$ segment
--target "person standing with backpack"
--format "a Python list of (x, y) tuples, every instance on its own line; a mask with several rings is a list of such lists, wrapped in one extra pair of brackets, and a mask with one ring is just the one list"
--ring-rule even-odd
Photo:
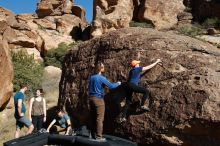
[(30, 99), (29, 110), (29, 116), (30, 122), (31, 120), (34, 126), (34, 132), (36, 132), (40, 130), (42, 127), (43, 129), (43, 123), (46, 122), (46, 102), (44, 98), (42, 97), (43, 93), (43, 89), (37, 89), (35, 95), (36, 93), (36, 96)]

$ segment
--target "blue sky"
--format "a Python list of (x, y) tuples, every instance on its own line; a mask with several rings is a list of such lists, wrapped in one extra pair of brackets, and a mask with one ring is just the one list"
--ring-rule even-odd
[[(37, 2), (41, 0), (0, 0), (0, 6), (1, 6), (8, 9), (17, 14), (28, 13), (35, 13), (36, 7)], [(86, 17), (88, 22), (91, 22), (92, 18), (92, 14), (93, 0), (74, 0), (74, 5), (79, 5), (83, 7), (86, 11)]]

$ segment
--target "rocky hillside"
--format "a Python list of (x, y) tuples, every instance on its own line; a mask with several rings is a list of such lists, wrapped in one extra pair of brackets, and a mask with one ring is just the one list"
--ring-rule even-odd
[(88, 81), (89, 77), (94, 71), (94, 64), (98, 61), (102, 61), (106, 66), (106, 71), (105, 76), (112, 81), (125, 81), (129, 70), (129, 63), (131, 59), (137, 59), (142, 61), (141, 65), (147, 65), (159, 58), (163, 61), (163, 66), (157, 66), (145, 74), (142, 78), (142, 85), (151, 90), (151, 96), (149, 104), (151, 111), (146, 113), (139, 112), (136, 108), (139, 103), (139, 95), (134, 95), (135, 99), (127, 121), (123, 124), (119, 124), (116, 119), (120, 112), (117, 103), (124, 98), (123, 94), (116, 96), (118, 91), (120, 93), (127, 92), (120, 89), (109, 92), (106, 97), (106, 109), (105, 132), (114, 134), (125, 137), (137, 142), (141, 145), (145, 145), (149, 144), (156, 145), (164, 145), (205, 146), (210, 145), (215, 146), (220, 145), (220, 136), (219, 138), (220, 124), (220, 89), (220, 50), (213, 46), (204, 42), (170, 32), (162, 32), (151, 29), (132, 28), (128, 28), (111, 32), (86, 42), (71, 50), (65, 57), (65, 61), (63, 65), (60, 87), (59, 105), (66, 107), (74, 118), (84, 124), (86, 123), (88, 115), (88, 107), (87, 103), (88, 95)]
[(134, 20), (140, 22), (147, 22), (153, 24), (153, 27), (154, 25), (156, 29), (167, 29), (173, 27), (178, 22), (177, 15), (184, 11), (185, 7), (183, 4), (183, 0), (174, 0), (176, 1), (170, 0), (171, 1), (163, 0), (156, 1), (154, 0), (111, 0), (113, 1), (105, 0), (94, 0), (93, 11), (94, 9), (94, 16), (92, 30), (92, 34), (91, 34), (93, 37), (98, 36), (106, 32), (117, 29), (122, 28), (129, 27), (130, 20)]
[[(57, 47), (59, 43), (63, 42), (70, 43), (74, 41), (73, 39), (80, 39), (78, 38), (74, 38), (76, 33), (83, 30), (87, 24), (85, 18), (79, 17), (81, 14), (74, 15), (72, 11), (75, 7), (73, 5), (71, 1), (68, 2), (72, 4), (66, 8), (62, 2), (58, 0), (56, 1), (50, 2), (42, 0), (38, 5), (37, 10), (36, 9), (37, 14), (26, 14), (16, 15), (9, 11), (2, 8), (1, 7), (1, 11), (2, 35), (7, 40), (10, 49), (14, 49), (25, 48), (30, 54), (34, 53), (36, 57), (40, 57), (40, 54), (49, 49)], [(49, 13), (48, 11), (52, 11), (54, 13)], [(79, 33), (78, 37), (81, 35)]]
[(45, 0), (41, 0), (38, 5), (36, 11), (37, 14), (23, 14), (17, 15), (6, 9), (0, 7), (0, 43), (1, 47), (0, 54), (0, 65), (1, 74), (0, 79), (1, 83), (0, 94), (0, 107), (6, 103), (9, 99), (13, 90), (12, 89), (12, 80), (13, 74), (10, 53), (12, 51), (17, 51), (21, 49), (25, 49), (29, 54), (34, 54), (34, 58), (37, 60), (42, 60), (42, 55), (48, 50), (53, 48), (57, 48), (58, 44), (62, 42), (69, 44), (77, 40), (82, 38), (82, 34), (83, 30), (87, 27), (87, 23), (85, 19), (85, 10), (78, 6), (74, 6), (72, 0), (66, 0), (65, 2), (60, 0), (49, 1)]
[(208, 18), (220, 18), (220, 4), (219, 0), (168, 0), (170, 1), (164, 0), (106, 0), (94, 0), (93, 9), (93, 20), (92, 31), (91, 36), (95, 37), (116, 29), (129, 27), (129, 24), (132, 20), (136, 22), (147, 23), (151, 24), (155, 28), (159, 30), (170, 29), (174, 28), (176, 25), (187, 24), (191, 24), (191, 21), (194, 20), (202, 22)]

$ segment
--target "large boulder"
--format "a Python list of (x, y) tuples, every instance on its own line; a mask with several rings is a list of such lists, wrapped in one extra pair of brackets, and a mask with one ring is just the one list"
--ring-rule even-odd
[(8, 43), (10, 40), (17, 37), (16, 31), (9, 26), (8, 25), (2, 35), (6, 41), (7, 39)]
[(51, 21), (51, 19), (47, 19), (47, 17), (43, 18), (45, 19), (34, 19), (33, 22), (37, 24), (39, 27), (39, 28), (46, 29), (50, 29), (55, 30), (56, 28), (56, 23), (54, 19)]
[(34, 21), (34, 20), (38, 18), (36, 14), (18, 14), (20, 15), (16, 15), (16, 18), (18, 22), (24, 24), (28, 25), (28, 26), (31, 30), (40, 29), (41, 27), (41, 23), (38, 23)]
[(74, 32), (76, 29), (77, 28), (82, 31), (83, 28), (85, 28), (85, 23), (78, 17), (74, 15), (66, 14), (64, 15), (63, 15), (60, 17), (56, 17), (56, 26), (57, 31), (63, 34), (69, 35), (74, 34)]
[(111, 1), (107, 0), (94, 0), (93, 11), (94, 9), (93, 16), (93, 22), (91, 36), (94, 37), (99, 36), (107, 32), (121, 28), (129, 27), (129, 23), (131, 20), (133, 16), (133, 1), (131, 0), (115, 0)]
[[(1, 7), (0, 8), (0, 26), (1, 24), (0, 33), (0, 70), (1, 74), (0, 79), (0, 111), (4, 110), (10, 100), (11, 95), (12, 97), (13, 89), (12, 81), (13, 77), (13, 69), (11, 60), (9, 47), (8, 43), (9, 37), (10, 36), (14, 36), (13, 30), (12, 32), (9, 25), (9, 23), (13, 21), (10, 20), (16, 20), (12, 18), (15, 16), (11, 11), (10, 11)], [(8, 35), (10, 35), (9, 36), (5, 36)]]
[(71, 9), (72, 10), (73, 3), (72, 0), (49, 0), (51, 1), (46, 0), (42, 0), (37, 4), (37, 8), (36, 12), (39, 18), (41, 18), (47, 16), (51, 16), (60, 15), (58, 16), (65, 14), (70, 14), (72, 13)]
[(33, 22), (38, 25), (38, 28), (33, 30), (37, 33), (38, 37), (35, 42), (38, 50), (42, 50), (43, 51), (58, 47), (58, 44), (64, 42), (68, 44), (73, 42), (75, 40), (81, 39), (83, 30), (86, 26), (87, 25), (86, 21), (81, 19), (77, 16), (69, 14), (63, 14), (65, 15), (57, 16), (47, 16), (43, 18), (34, 19)]
[(57, 48), (59, 44), (65, 42), (67, 44), (69, 44), (73, 42), (73, 40), (71, 36), (69, 35), (61, 35), (55, 30), (50, 30), (44, 29), (46, 30), (37, 30), (37, 31), (39, 35), (43, 40), (42, 46), (43, 45), (41, 48), (42, 48), (42, 53), (51, 49)]
[(85, 13), (86, 15), (85, 9), (80, 6), (75, 5), (75, 6), (72, 7), (72, 13), (76, 16), (78, 17), (85, 22), (86, 22), (86, 20)]
[(182, 12), (180, 13), (179, 13), (177, 17), (178, 19), (178, 23), (179, 27), (181, 25), (187, 25), (192, 23), (192, 21), (193, 17), (191, 13), (187, 12)]
[(0, 21), (4, 21), (3, 20), (7, 21), (11, 21), (13, 19), (14, 21), (13, 16), (15, 16), (15, 14), (9, 10), (2, 7), (0, 7)]
[(185, 7), (183, 4), (183, 0), (155, 0), (142, 0), (140, 4), (138, 14), (138, 21), (143, 22), (150, 22), (158, 29), (165, 29), (173, 27), (178, 22), (177, 15), (185, 9)]
[(0, 35), (4, 35), (2, 34), (6, 32), (4, 31), (9, 28), (8, 27), (11, 25), (12, 22), (16, 21), (15, 16), (15, 14), (8, 10), (4, 8), (0, 7), (0, 24), (1, 26), (0, 31)]
[(0, 36), (0, 70), (1, 74), (0, 79), (1, 84), (0, 85), (0, 111), (4, 110), (10, 100), (11, 97), (13, 92), (13, 87), (12, 83), (13, 75), (13, 69), (10, 55), (8, 46), (7, 41)]
[(0, 7), (0, 21), (4, 21), (3, 20), (8, 23), (7, 24), (7, 25), (13, 28), (21, 30), (30, 30), (30, 29), (27, 24), (23, 23), (19, 23), (16, 17), (16, 16), (17, 15), (12, 12), (4, 8)]
[(160, 32), (152, 29), (132, 28), (128, 28), (111, 32), (86, 42), (74, 48), (67, 53), (64, 60), (60, 85), (60, 93), (58, 105), (63, 106), (70, 112), (74, 119), (79, 121), (82, 124), (87, 122), (88, 118), (88, 83), (90, 75), (94, 72), (94, 64), (98, 61), (102, 61), (106, 67), (105, 75), (109, 80), (114, 82), (119, 81), (125, 82), (130, 68), (128, 63), (133, 59), (141, 60), (141, 65), (144, 66), (149, 64), (160, 58), (163, 62), (163, 66), (158, 65), (149, 71), (142, 78), (141, 85), (149, 89), (151, 93), (149, 105), (152, 111), (146, 113), (140, 112), (136, 108), (139, 103), (139, 95), (134, 95), (134, 103), (131, 108), (130, 115), (125, 123), (119, 124), (116, 119), (120, 112), (115, 109), (117, 106), (117, 99), (121, 99), (126, 98), (122, 95), (116, 97), (117, 90), (125, 92), (123, 88), (111, 91), (106, 96), (105, 132), (122, 136), (130, 139), (141, 145), (153, 144), (154, 145), (163, 145), (206, 146), (210, 143), (216, 146), (220, 144), (219, 140), (220, 122), (220, 79), (220, 50), (210, 44), (185, 36), (178, 35), (171, 32)]
[(9, 43), (12, 44), (19, 45), (20, 46), (33, 48), (35, 46), (35, 42), (32, 40), (30, 40), (30, 38), (22, 36), (18, 37), (16, 37), (16, 38), (11, 40)]
[(57, 103), (57, 101), (59, 94), (59, 83), (61, 75), (61, 69), (53, 66), (48, 66), (44, 68), (42, 83), (42, 87), (45, 93), (44, 95), (46, 98), (48, 107), (52, 107), (53, 105)]

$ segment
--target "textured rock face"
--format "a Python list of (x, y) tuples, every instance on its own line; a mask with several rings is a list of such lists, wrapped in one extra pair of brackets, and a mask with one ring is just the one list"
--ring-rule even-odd
[(142, 0), (140, 4), (140, 8), (138, 12), (138, 20), (142, 22), (149, 21), (158, 29), (163, 29), (170, 28), (178, 22), (177, 15), (181, 12), (183, 12), (184, 8), (185, 8), (182, 0), (168, 0), (170, 1), (164, 0)]
[(183, 12), (179, 13), (177, 17), (178, 19), (178, 25), (180, 25), (191, 24), (193, 17), (191, 13), (186, 12)]
[[(130, 111), (130, 115), (125, 123), (119, 124), (115, 119), (119, 113), (117, 107), (118, 100), (124, 98), (123, 93), (123, 89), (117, 89), (109, 92), (106, 96), (106, 107), (105, 132), (123, 136), (137, 142), (141, 145), (153, 144), (154, 145), (176, 145), (193, 146), (197, 145), (201, 146), (210, 145), (220, 145), (219, 139), (220, 109), (219, 110), (220, 98), (220, 63), (220, 50), (213, 46), (192, 38), (183, 36), (176, 35), (171, 32), (160, 32), (150, 29), (130, 28), (110, 32), (104, 35), (100, 38), (93, 39), (72, 49), (65, 57), (60, 84), (59, 106), (65, 106), (77, 121), (86, 123), (88, 114), (88, 107), (87, 103), (88, 95), (88, 81), (89, 77), (94, 71), (94, 66), (95, 62), (100, 61), (104, 62), (106, 69), (105, 76), (111, 81), (125, 81), (130, 68), (129, 63), (131, 59), (136, 59), (141, 60), (141, 66), (147, 65), (153, 62), (158, 58), (162, 58), (163, 66), (157, 66), (145, 74), (141, 80), (141, 85), (149, 89), (151, 93), (149, 105), (152, 111), (145, 113), (139, 112), (136, 108), (140, 100), (139, 95), (133, 95), (134, 99), (134, 103)], [(118, 91), (122, 90), (121, 94), (116, 96)]]
[(133, 1), (131, 0), (115, 0), (111, 1), (107, 0), (94, 0), (93, 9), (94, 10), (93, 14), (94, 16), (91, 35), (92, 37), (99, 36), (103, 34), (112, 30), (115, 30), (120, 28), (129, 27), (129, 23), (131, 20), (133, 16)]
[(195, 19), (199, 20), (203, 20), (207, 18), (216, 17), (220, 18), (220, 1), (218, 0), (190, 0), (190, 3), (192, 8), (192, 12), (194, 16)]
[(48, 0), (50, 1), (46, 0), (42, 0), (37, 4), (37, 8), (36, 12), (39, 18), (41, 18), (47, 16), (52, 16), (59, 15), (68, 14), (72, 13), (71, 9), (72, 9), (73, 4), (72, 0)]
[(85, 22), (86, 22), (85, 13), (86, 13), (85, 10), (86, 9), (84, 9), (80, 6), (73, 6), (72, 9), (72, 13), (76, 16), (77, 16), (82, 20)]
[(4, 110), (7, 104), (10, 100), (11, 95), (12, 97), (13, 89), (12, 81), (13, 77), (13, 70), (11, 60), (7, 43), (7, 41), (1, 37), (0, 38), (0, 70), (1, 74), (0, 79), (1, 84), (0, 85), (0, 111)]
[(12, 96), (13, 88), (12, 84), (13, 74), (13, 70), (10, 56), (9, 52), (8, 39), (2, 34), (10, 34), (8, 30), (8, 23), (13, 21), (14, 20), (10, 18), (14, 16), (14, 14), (8, 10), (4, 9), (0, 7), (0, 26), (1, 24), (0, 33), (0, 72), (1, 76), (0, 77), (0, 111), (4, 110), (4, 109), (9, 101), (10, 101), (10, 97)]

